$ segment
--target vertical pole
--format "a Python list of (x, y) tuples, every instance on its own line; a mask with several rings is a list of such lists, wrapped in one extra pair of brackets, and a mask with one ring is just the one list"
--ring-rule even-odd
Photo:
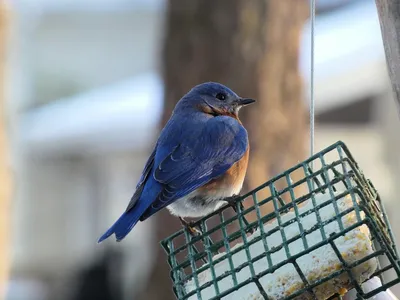
[[(395, 103), (397, 107), (398, 116), (400, 116), (400, 5), (398, 0), (375, 0), (377, 8), (385, 53), (387, 66), (393, 92)], [(399, 177), (398, 165), (399, 163), (398, 155), (396, 151), (399, 149), (398, 129), (393, 129), (394, 125), (398, 127), (398, 123), (390, 113), (390, 111), (384, 111), (385, 115), (383, 124), (386, 125), (384, 138), (386, 142), (386, 149), (389, 162), (390, 160), (389, 168), (392, 172), (393, 181), (395, 182)], [(397, 201), (393, 201), (390, 205), (389, 218), (391, 217), (391, 211), (395, 212), (398, 208)], [(399, 235), (398, 230), (396, 230), (397, 226), (393, 226), (395, 235)], [(393, 212), (392, 223), (397, 223)], [(389, 103), (383, 106), (386, 107), (390, 110), (390, 106)], [(392, 295), (381, 295), (390, 299)], [(391, 97), (384, 97), (383, 100), (386, 100)], [(391, 280), (394, 278), (390, 277), (385, 280)], [(395, 291), (397, 287), (393, 287), (392, 290)], [(397, 195), (396, 190), (393, 195)], [(395, 190), (398, 189), (396, 185)]]
[(400, 114), (400, 6), (398, 0), (376, 0), (376, 4), (378, 12), (380, 23), (388, 70), (399, 114)]
[(0, 0), (0, 299), (3, 299), (5, 291), (5, 286), (7, 281), (9, 270), (9, 262), (10, 226), (10, 213), (11, 191), (11, 172), (9, 168), (9, 161), (7, 149), (8, 147), (8, 142), (6, 136), (6, 124), (5, 101), (5, 88), (6, 50), (6, 44), (9, 19), (9, 14), (8, 3), (4, 0)]

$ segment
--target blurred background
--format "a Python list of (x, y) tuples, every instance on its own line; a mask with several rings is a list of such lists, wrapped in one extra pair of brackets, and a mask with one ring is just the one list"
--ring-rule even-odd
[[(309, 3), (305, 1), (246, 0), (84, 0), (2, 0), (0, 12), (2, 119), (0, 126), (1, 183), (0, 216), (0, 296), (4, 292), (7, 300), (117, 300), (136, 299), (165, 300), (173, 299), (168, 269), (159, 241), (179, 228), (179, 222), (165, 211), (138, 225), (121, 244), (110, 239), (98, 246), (97, 239), (126, 207), (155, 139), (179, 98), (193, 86), (204, 81), (219, 81), (244, 96), (259, 99), (257, 107), (243, 111), (242, 119), (249, 132), (252, 150), (245, 190), (252, 188), (309, 156), (308, 110), (310, 67)], [(315, 43), (316, 151), (342, 139), (347, 144), (367, 176), (372, 180), (383, 198), (396, 236), (400, 237), (399, 201), (400, 159), (400, 124), (387, 73), (379, 23), (374, 0), (317, 0)], [(400, 290), (393, 290), (400, 297)]]

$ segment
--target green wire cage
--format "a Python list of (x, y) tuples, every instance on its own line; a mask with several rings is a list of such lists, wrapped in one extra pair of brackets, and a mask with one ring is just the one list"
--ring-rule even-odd
[[(338, 142), (277, 176), (239, 199), (236, 204), (236, 213), (227, 205), (194, 223), (201, 233), (193, 236), (187, 229), (182, 229), (161, 242), (168, 256), (174, 293), (178, 299), (235, 299), (329, 299), (340, 297), (352, 288), (356, 293), (357, 299), (367, 299), (400, 282), (399, 258), (390, 226), (379, 195), (370, 181), (366, 179), (344, 143)], [(382, 286), (367, 290), (361, 284), (374, 277), (380, 278)]]

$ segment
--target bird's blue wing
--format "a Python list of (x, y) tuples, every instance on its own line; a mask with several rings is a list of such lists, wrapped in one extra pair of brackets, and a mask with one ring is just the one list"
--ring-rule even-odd
[(223, 174), (235, 163), (242, 158), (248, 146), (247, 130), (235, 119), (227, 116), (219, 116), (211, 119), (207, 122), (200, 135), (183, 139), (163, 158), (159, 164), (155, 165), (153, 175), (155, 180), (162, 184), (163, 188), (157, 197), (151, 204), (142, 216), (140, 220), (144, 220), (159, 210), (170, 204), (176, 200), (190, 193), (215, 178)]
[(139, 220), (141, 216), (147, 207), (144, 203), (140, 203), (140, 200), (145, 189), (149, 182), (149, 179), (154, 182), (153, 177), (151, 176), (154, 165), (157, 146), (156, 146), (145, 165), (144, 169), (137, 185), (136, 190), (131, 199), (126, 210), (114, 224), (100, 237), (98, 241), (99, 243), (106, 239), (113, 234), (115, 234), (117, 241), (121, 241), (132, 229)]
[(146, 181), (148, 178), (153, 167), (157, 146), (157, 144), (147, 161), (141, 176), (138, 183), (137, 184), (135, 192), (131, 198), (131, 199), (126, 209), (126, 211), (130, 211), (135, 205), (139, 199), (143, 191)]

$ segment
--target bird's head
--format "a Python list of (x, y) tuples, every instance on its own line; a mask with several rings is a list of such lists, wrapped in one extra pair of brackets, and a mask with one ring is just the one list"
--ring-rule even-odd
[(221, 84), (212, 82), (208, 82), (196, 86), (183, 97), (180, 102), (182, 106), (192, 108), (199, 111), (213, 116), (224, 115), (230, 115), (237, 118), (240, 108), (255, 102), (253, 99), (239, 97), (237, 94), (227, 87)]

